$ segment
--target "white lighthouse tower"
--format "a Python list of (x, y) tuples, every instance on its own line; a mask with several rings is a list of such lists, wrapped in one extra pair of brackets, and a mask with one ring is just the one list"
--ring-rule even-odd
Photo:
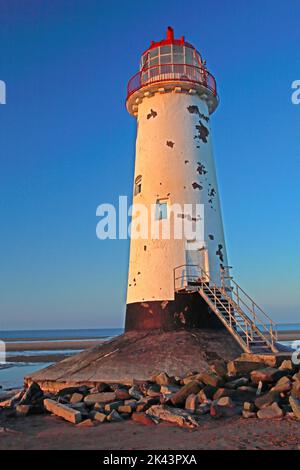
[[(159, 42), (152, 42), (141, 58), (140, 70), (128, 83), (127, 111), (137, 118), (137, 131), (133, 205), (142, 204), (150, 210), (156, 204), (156, 217), (161, 226), (168, 220), (172, 227), (171, 210), (172, 205), (201, 204), (204, 209), (203, 217), (204, 227), (203, 239), (199, 241), (185, 236), (177, 239), (171, 234), (169, 239), (156, 239), (151, 236), (131, 239), (127, 297), (126, 330), (157, 328), (171, 329), (184, 327), (216, 327), (221, 325), (218, 319), (209, 313), (207, 305), (199, 295), (193, 295), (187, 287), (205, 276), (221, 286), (220, 268), (227, 265), (227, 259), (218, 189), (213, 155), (210, 117), (218, 105), (218, 98), (215, 79), (208, 71), (200, 53), (182, 37), (174, 39), (173, 29), (168, 27), (166, 39)], [(183, 219), (187, 216), (183, 211), (175, 216)]]

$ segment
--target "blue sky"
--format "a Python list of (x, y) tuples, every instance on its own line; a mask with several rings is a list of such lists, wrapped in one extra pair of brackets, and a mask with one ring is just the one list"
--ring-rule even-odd
[(0, 110), (0, 329), (43, 328), (118, 327), (123, 325), (127, 277), (128, 241), (101, 241), (96, 238), (96, 207), (103, 202), (116, 203), (119, 193), (131, 197), (134, 159), (135, 122), (125, 109), (126, 82), (138, 69), (140, 55), (152, 40), (163, 39), (167, 25), (174, 26), (176, 36), (185, 35), (186, 39), (197, 47), (207, 61), (208, 68), (216, 76), (221, 102), (212, 119), (214, 147), (230, 263), (238, 280), (278, 322), (300, 322), (299, 269), (300, 264), (299, 245), (299, 147), (300, 107), (291, 104), (291, 82), (300, 78), (299, 28), (300, 6), (299, 2), (274, 0), (156, 1), (49, 0), (0, 0), (0, 79), (7, 83), (7, 103)]

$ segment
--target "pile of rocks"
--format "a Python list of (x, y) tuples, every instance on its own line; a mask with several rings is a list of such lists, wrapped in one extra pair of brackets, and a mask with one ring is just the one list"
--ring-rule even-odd
[(220, 359), (212, 363), (209, 370), (200, 373), (193, 371), (182, 378), (169, 376), (163, 371), (148, 381), (136, 382), (132, 385), (99, 383), (94, 387), (82, 386), (62, 388), (57, 394), (43, 393), (38, 384), (34, 383), (11, 398), (0, 403), (0, 408), (10, 408), (13, 416), (25, 416), (33, 414), (49, 412), (81, 427), (92, 426), (106, 422), (116, 422), (131, 419), (142, 424), (153, 425), (165, 421), (189, 428), (197, 427), (201, 422), (201, 416), (208, 414), (214, 419), (239, 415), (246, 419), (253, 418), (264, 419), (289, 417), (300, 420), (300, 367), (294, 365), (290, 359), (280, 360), (274, 358), (279, 364), (271, 366), (262, 361), (248, 361), (242, 358), (226, 363)]

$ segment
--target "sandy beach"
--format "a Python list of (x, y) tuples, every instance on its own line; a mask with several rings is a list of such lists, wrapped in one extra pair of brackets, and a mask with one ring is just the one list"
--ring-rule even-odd
[(173, 426), (167, 423), (162, 423), (156, 426), (145, 426), (129, 420), (125, 423), (100, 424), (92, 428), (78, 428), (54, 416), (45, 415), (28, 418), (8, 418), (3, 411), (0, 415), (0, 428), (7, 428), (1, 432), (0, 450), (19, 449), (49, 449), (53, 450), (76, 449), (89, 450), (87, 449), (136, 450), (140, 449), (187, 450), (193, 449), (200, 450), (294, 450), (299, 448), (300, 440), (300, 422), (287, 417), (280, 420), (263, 421), (256, 419), (247, 420), (237, 417), (222, 419), (222, 424), (218, 420), (214, 421), (209, 417), (203, 415), (200, 427), (194, 430), (189, 430)]

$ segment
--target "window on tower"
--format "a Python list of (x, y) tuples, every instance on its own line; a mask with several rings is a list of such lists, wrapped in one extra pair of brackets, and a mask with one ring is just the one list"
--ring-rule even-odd
[(140, 193), (141, 193), (142, 187), (142, 176), (140, 175), (138, 176), (137, 176), (135, 180), (135, 184), (134, 195), (136, 195)]
[(160, 220), (167, 219), (168, 217), (168, 203), (166, 199), (156, 200), (156, 209), (155, 216), (156, 220)]

